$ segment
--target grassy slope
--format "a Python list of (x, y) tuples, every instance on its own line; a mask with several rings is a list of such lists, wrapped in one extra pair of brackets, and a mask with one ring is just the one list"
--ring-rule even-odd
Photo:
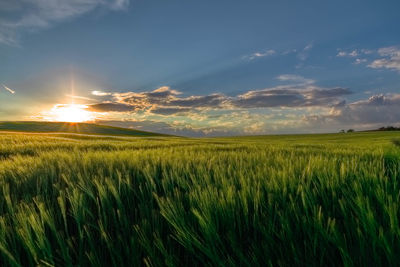
[(30, 132), (53, 132), (72, 133), (87, 134), (110, 135), (140, 136), (162, 136), (162, 134), (155, 133), (123, 128), (102, 125), (86, 123), (75, 123), (53, 122), (0, 122), (0, 131), (7, 131)]
[(111, 139), (59, 136), (43, 134), (38, 136), (7, 134), (0, 136), (0, 264), (17, 266), (44, 265), (67, 266), (75, 265), (88, 266), (189, 266), (266, 266), (270, 265), (297, 266), (396, 266), (400, 259), (400, 151), (391, 141), (400, 137), (397, 132), (275, 136), (235, 138), (191, 139), (158, 137), (150, 140), (137, 138)]

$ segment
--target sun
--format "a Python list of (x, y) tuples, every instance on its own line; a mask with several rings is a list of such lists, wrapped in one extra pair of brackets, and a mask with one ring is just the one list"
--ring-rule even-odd
[(56, 105), (51, 111), (51, 116), (53, 121), (66, 122), (70, 122), (75, 123), (89, 121), (94, 119), (94, 117), (93, 113), (87, 110), (87, 106), (83, 105), (73, 104), (64, 104), (60, 105)]

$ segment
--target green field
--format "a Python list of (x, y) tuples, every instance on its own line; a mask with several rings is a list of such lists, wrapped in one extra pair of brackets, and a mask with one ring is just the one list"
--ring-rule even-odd
[(27, 132), (50, 133), (58, 133), (56, 132), (65, 133), (85, 134), (98, 135), (126, 136), (165, 136), (166, 135), (143, 131), (131, 129), (101, 125), (89, 123), (76, 123), (54, 122), (28, 122), (24, 121), (18, 122), (11, 122), (7, 121), (5, 122), (0, 122), (0, 133), (5, 131), (18, 132)]
[(400, 140), (400, 132), (366, 132), (342, 134), (267, 136), (198, 139), (171, 137), (151, 137), (137, 138), (64, 134), (36, 134), (0, 133), (0, 266), (343, 266), (398, 266), (400, 259), (400, 149), (393, 140)]

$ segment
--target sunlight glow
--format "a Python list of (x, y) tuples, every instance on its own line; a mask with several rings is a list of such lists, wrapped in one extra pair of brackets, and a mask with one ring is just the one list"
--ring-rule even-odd
[(83, 122), (92, 120), (95, 118), (93, 113), (87, 110), (87, 106), (83, 105), (73, 104), (61, 104), (53, 106), (55, 107), (50, 111), (51, 118), (49, 119), (53, 121), (66, 122)]

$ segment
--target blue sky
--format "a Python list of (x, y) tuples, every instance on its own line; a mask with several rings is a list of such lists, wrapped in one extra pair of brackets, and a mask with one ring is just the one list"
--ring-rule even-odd
[(45, 115), (57, 105), (78, 103), (94, 114), (97, 122), (140, 129), (195, 136), (319, 132), (336, 132), (343, 128), (367, 129), (400, 123), (400, 27), (400, 1), (213, 1), (77, 0), (2, 0), (0, 7), (0, 120), (28, 120), (49, 118)]

